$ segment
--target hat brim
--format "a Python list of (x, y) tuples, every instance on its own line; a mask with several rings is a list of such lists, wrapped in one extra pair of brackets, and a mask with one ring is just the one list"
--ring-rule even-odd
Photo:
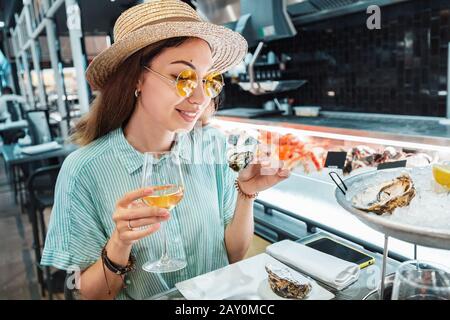
[(213, 63), (212, 69), (221, 73), (226, 71), (242, 61), (248, 49), (247, 41), (238, 33), (224, 27), (207, 22), (183, 21), (171, 21), (145, 26), (129, 34), (95, 57), (88, 67), (86, 73), (86, 77), (93, 90), (97, 90), (102, 88), (110, 76), (116, 71), (118, 66), (132, 54), (153, 43), (170, 38), (187, 36), (188, 37), (196, 37), (205, 40), (211, 46)]

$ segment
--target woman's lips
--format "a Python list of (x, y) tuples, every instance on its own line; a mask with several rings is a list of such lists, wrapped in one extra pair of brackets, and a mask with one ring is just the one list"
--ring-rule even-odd
[(187, 122), (192, 122), (196, 119), (198, 112), (189, 112), (177, 109), (176, 109), (181, 117)]

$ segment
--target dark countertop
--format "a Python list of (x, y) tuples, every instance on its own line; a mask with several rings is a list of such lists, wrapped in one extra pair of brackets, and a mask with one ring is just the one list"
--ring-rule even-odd
[(309, 118), (304, 117), (302, 118), (296, 117), (277, 116), (273, 117), (262, 117), (257, 119), (270, 121), (287, 122), (309, 125), (350, 129), (372, 131), (388, 132), (407, 135), (422, 136), (429, 136), (450, 138), (450, 126), (446, 125), (442, 125), (437, 121), (428, 121), (397, 119), (372, 119), (368, 118), (364, 119), (349, 119), (325, 117)]
[(450, 125), (444, 125), (439, 122), (444, 118), (409, 117), (350, 113), (338, 112), (322, 112), (319, 117), (301, 117), (276, 115), (247, 118), (227, 117), (218, 117), (224, 119), (245, 122), (267, 124), (275, 124), (285, 127), (287, 126), (305, 130), (326, 132), (347, 134), (360, 136), (397, 139), (404, 141), (428, 143), (444, 146), (450, 146)]

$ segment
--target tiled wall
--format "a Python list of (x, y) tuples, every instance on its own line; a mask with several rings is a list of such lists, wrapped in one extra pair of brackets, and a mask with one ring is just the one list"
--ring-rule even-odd
[[(450, 0), (416, 0), (381, 8), (381, 30), (368, 30), (365, 23), (368, 15), (364, 12), (309, 25), (297, 27), (298, 35), (294, 38), (269, 43), (264, 52), (272, 50), (279, 55), (283, 52), (292, 56), (293, 60), (287, 64), (287, 70), (283, 73), (283, 77), (292, 79), (296, 78), (309, 80), (306, 85), (297, 90), (278, 94), (278, 98), (293, 97), (296, 105), (320, 105), (326, 110), (360, 112), (387, 113), (409, 115), (444, 116), (446, 106), (448, 43), (450, 42)], [(227, 85), (225, 106), (259, 106), (274, 95), (254, 96), (242, 90), (236, 85)]]

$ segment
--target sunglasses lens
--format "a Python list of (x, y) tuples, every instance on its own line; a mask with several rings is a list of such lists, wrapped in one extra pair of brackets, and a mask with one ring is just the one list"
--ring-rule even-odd
[(205, 78), (205, 91), (208, 96), (212, 98), (214, 98), (219, 95), (222, 90), (224, 83), (224, 82), (223, 78), (221, 74), (213, 73), (212, 73)]
[(197, 75), (194, 70), (184, 70), (178, 75), (176, 87), (177, 87), (178, 94), (183, 97), (188, 97), (192, 95), (194, 90), (197, 86), (198, 84), (198, 80)]

